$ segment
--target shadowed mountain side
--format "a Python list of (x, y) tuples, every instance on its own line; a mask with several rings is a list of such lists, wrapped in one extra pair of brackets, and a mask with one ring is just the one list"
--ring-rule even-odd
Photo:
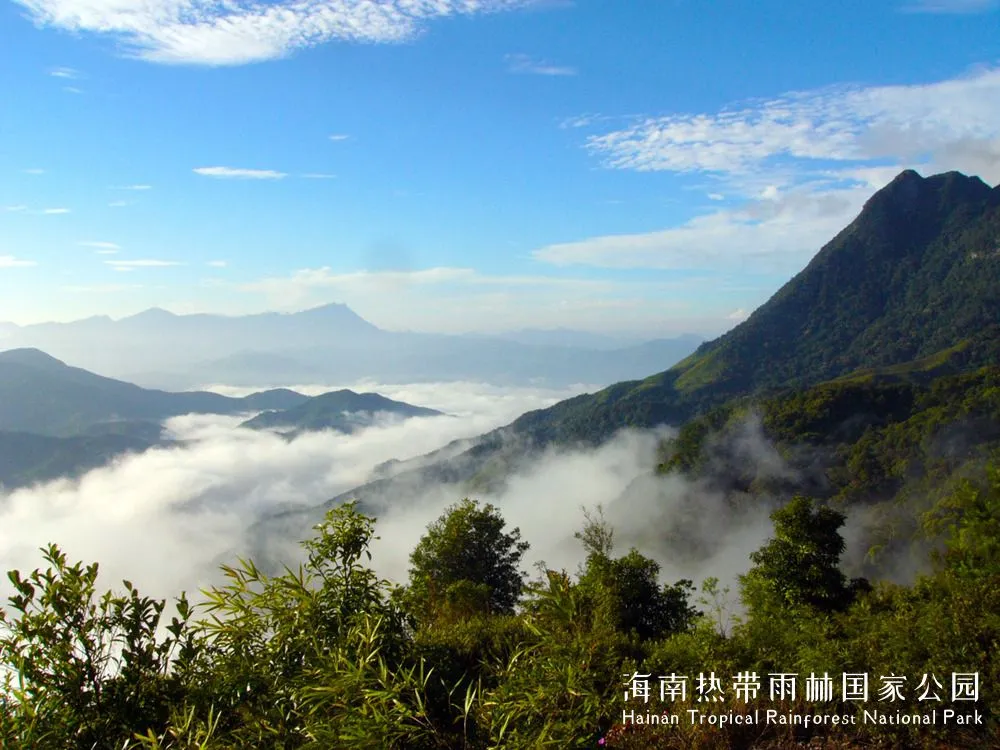
[(374, 393), (359, 393), (344, 389), (314, 397), (292, 408), (281, 411), (267, 411), (244, 422), (239, 426), (250, 429), (270, 429), (282, 431), (300, 432), (330, 429), (347, 432), (373, 424), (379, 414), (386, 414), (404, 418), (417, 417), (443, 416), (442, 412), (393, 400)]
[(208, 392), (175, 393), (144, 389), (133, 384), (104, 377), (64, 363), (40, 351), (31, 349), (17, 349), (0, 352), (0, 430), (31, 432), (38, 435), (67, 436), (85, 433), (116, 432), (115, 423), (130, 423), (128, 430), (135, 430), (137, 422), (155, 423), (167, 418), (191, 413), (236, 415), (270, 409), (292, 408), (308, 400), (307, 396), (283, 389), (258, 393), (242, 398), (231, 398)]
[(49, 481), (61, 478), (72, 479), (125, 455), (143, 452), (156, 445), (177, 444), (170, 441), (155, 441), (122, 434), (112, 434), (66, 437), (42, 436), (28, 433), (0, 431), (0, 487), (10, 490), (36, 483)]

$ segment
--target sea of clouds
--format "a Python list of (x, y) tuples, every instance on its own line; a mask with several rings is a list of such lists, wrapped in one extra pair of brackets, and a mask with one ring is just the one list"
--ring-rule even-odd
[[(471, 438), (508, 423), (520, 415), (590, 389), (506, 388), (473, 383), (391, 385), (364, 383), (346, 386), (446, 412), (446, 417), (386, 419), (350, 435), (330, 431), (307, 433), (290, 440), (275, 434), (238, 428), (245, 415), (229, 417), (190, 415), (168, 420), (167, 429), (182, 443), (129, 456), (73, 480), (65, 479), (0, 494), (0, 568), (27, 571), (42, 565), (39, 547), (55, 541), (72, 560), (100, 562), (102, 586), (111, 587), (128, 578), (145, 594), (170, 600), (182, 590), (191, 594), (221, 580), (219, 566), (249, 553), (261, 519), (280, 511), (309, 510), (371, 479), (373, 469), (387, 460), (416, 458), (458, 439)], [(474, 498), (494, 504), (531, 545), (524, 562), (527, 570), (539, 563), (574, 573), (584, 558), (575, 534), (599, 505), (614, 528), (619, 555), (634, 546), (663, 565), (663, 581), (714, 576), (731, 585), (749, 565), (748, 556), (772, 534), (767, 503), (740, 509), (719, 494), (679, 476), (655, 477), (656, 446), (671, 430), (625, 431), (598, 448), (552, 449), (528, 457), (512, 469), (501, 489)], [(462, 487), (427, 483), (406, 489), (407, 495), (375, 498), (377, 521), (372, 566), (380, 575), (399, 582), (406, 581), (409, 555), (428, 525), (463, 496)], [(269, 550), (281, 549), (289, 565), (299, 561), (298, 538), (270, 540)], [(345, 386), (314, 384), (293, 387), (313, 395)], [(249, 390), (212, 386), (213, 390), (237, 396)], [(773, 459), (762, 446), (761, 462)]]

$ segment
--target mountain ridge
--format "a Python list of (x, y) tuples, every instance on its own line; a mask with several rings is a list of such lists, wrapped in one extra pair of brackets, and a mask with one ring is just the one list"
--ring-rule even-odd
[(290, 430), (294, 433), (330, 429), (346, 432), (371, 424), (372, 417), (358, 415), (389, 414), (402, 417), (443, 416), (443, 412), (398, 401), (371, 392), (359, 393), (345, 388), (320, 395), (285, 410), (267, 411), (244, 422), (239, 426), (250, 429)]
[(174, 416), (191, 413), (234, 414), (256, 411), (266, 408), (289, 408), (305, 401), (308, 397), (286, 389), (258, 392), (242, 398), (233, 398), (205, 391), (176, 393), (144, 388), (69, 365), (37, 349), (23, 348), (0, 352), (0, 430), (24, 432), (53, 437), (67, 437), (77, 435), (97, 425), (125, 421), (159, 421)]
[[(496, 476), (519, 457), (552, 444), (598, 444), (624, 427), (649, 428), (664, 424), (677, 425), (737, 397), (763, 396), (845, 377), (925, 377), (933, 373), (963, 372), (1000, 360), (1000, 188), (990, 188), (978, 178), (952, 172), (925, 178), (908, 169), (870, 198), (856, 219), (822, 247), (807, 265), (747, 319), (722, 336), (706, 343), (673, 367), (640, 380), (625, 381), (524, 414), (511, 423), (479, 437), (473, 449), (431, 467), (424, 460), (409, 478), (405, 466), (396, 466), (397, 485), (424, 477), (461, 475), (467, 482)], [(327, 506), (354, 497), (364, 501), (374, 488), (365, 485), (328, 501)], [(393, 480), (382, 479), (376, 488), (383, 493)]]

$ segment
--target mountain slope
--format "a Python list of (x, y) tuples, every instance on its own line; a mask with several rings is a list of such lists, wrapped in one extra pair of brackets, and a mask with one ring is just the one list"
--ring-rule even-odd
[(693, 355), (670, 369), (641, 381), (617, 384), (596, 394), (561, 403), (543, 411), (525, 415), (512, 425), (513, 431), (546, 441), (602, 439), (619, 427), (680, 421), (734, 396), (785, 387), (805, 387), (864, 368), (881, 368), (936, 355), (952, 362), (956, 371), (991, 363), (1000, 351), (1000, 188), (990, 188), (977, 178), (953, 172), (926, 178), (907, 170), (868, 201), (858, 218), (821, 249), (811, 262), (745, 321), (720, 338), (702, 345)]
[(242, 423), (242, 427), (253, 429), (272, 429), (297, 431), (310, 431), (328, 429), (350, 432), (357, 428), (371, 424), (376, 414), (384, 413), (405, 417), (430, 416), (442, 416), (440, 411), (416, 406), (384, 397), (376, 393), (358, 393), (345, 389), (316, 396), (292, 408), (280, 411), (269, 411), (258, 415)]
[(159, 443), (127, 435), (106, 434), (65, 437), (42, 436), (23, 432), (12, 432), (0, 431), (0, 488), (11, 490), (37, 482), (43, 482), (61, 478), (75, 478), (90, 470), (104, 465), (114, 459), (126, 454), (140, 453)]
[(17, 349), (0, 352), (0, 430), (28, 432), (56, 437), (103, 431), (97, 425), (120, 422), (154, 421), (189, 413), (238, 414), (268, 408), (291, 408), (307, 400), (307, 396), (286, 390), (271, 391), (240, 398), (231, 398), (208, 392), (174, 393), (144, 389), (132, 384), (104, 377), (66, 364), (40, 351), (31, 349)]
[(1000, 307), (1000, 189), (991, 189), (977, 178), (953, 172), (925, 179), (908, 170), (869, 200), (860, 216), (817, 254), (811, 263), (741, 325), (719, 339), (704, 345), (676, 369), (682, 373), (676, 386), (685, 391), (709, 388), (735, 393), (767, 386), (811, 384), (863, 367), (877, 367), (918, 359), (942, 350), (997, 324)]
[[(821, 249), (812, 261), (747, 320), (716, 340), (702, 345), (693, 355), (670, 369), (642, 380), (618, 383), (593, 394), (582, 395), (521, 416), (511, 424), (481, 437), (476, 448), (431, 468), (423, 462), (408, 479), (405, 464), (396, 468), (399, 487), (416, 476), (461, 476), (475, 485), (501, 474), (517, 457), (547, 444), (599, 443), (623, 427), (650, 427), (665, 423), (677, 425), (737, 397), (810, 386), (847, 375), (905, 377), (918, 380), (970, 370), (1000, 361), (1000, 188), (990, 188), (977, 178), (952, 173), (926, 178), (907, 170), (868, 201), (858, 218)], [(333, 500), (372, 495), (375, 488), (365, 486)]]

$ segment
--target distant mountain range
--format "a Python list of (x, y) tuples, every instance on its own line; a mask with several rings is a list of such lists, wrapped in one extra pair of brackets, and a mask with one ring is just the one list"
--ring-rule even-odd
[(1000, 362), (1000, 187), (993, 189), (977, 178), (953, 172), (926, 178), (907, 170), (869, 200), (858, 217), (819, 251), (812, 261), (747, 320), (671, 368), (639, 381), (620, 382), (591, 395), (582, 395), (521, 416), (511, 424), (478, 438), (468, 450), (395, 466), (392, 478), (379, 479), (330, 501), (373, 498), (389, 490), (397, 494), (428, 481), (464, 481), (471, 487), (486, 487), (518, 458), (549, 444), (598, 444), (621, 428), (679, 424), (739, 397), (769, 396), (845, 377), (926, 382), (934, 377), (968, 371)]
[(209, 392), (174, 393), (147, 389), (70, 366), (36, 349), (18, 349), (0, 352), (0, 429), (58, 437), (112, 431), (120, 424), (158, 422), (171, 417), (192, 413), (211, 414), (243, 414), (272, 409), (286, 409), (302, 404), (308, 397), (292, 391), (281, 389), (257, 393), (241, 398), (232, 398)]
[(254, 429), (276, 429), (288, 433), (322, 429), (351, 431), (376, 422), (384, 413), (403, 418), (441, 415), (438, 411), (391, 400), (374, 393), (357, 394), (347, 389), (311, 397), (286, 389), (273, 389), (236, 399), (209, 392), (171, 392), (152, 390), (76, 368), (35, 349), (17, 349), (0, 352), (0, 485), (10, 488), (33, 482), (80, 474), (124, 453), (133, 453), (176, 442), (164, 436), (163, 419), (188, 414), (253, 415), (242, 426)]
[(583, 382), (599, 384), (637, 376), (675, 363), (692, 352), (703, 339), (692, 335), (641, 342), (570, 330), (520, 331), (495, 336), (447, 335), (383, 331), (364, 320), (344, 305), (332, 304), (297, 313), (272, 313), (231, 317), (205, 314), (177, 315), (157, 308), (120, 320), (100, 316), (74, 322), (0, 327), (0, 348), (37, 348), (76, 365), (150, 387), (181, 390), (212, 384), (251, 387), (284, 384), (348, 383), (364, 380), (403, 382), (472, 380), (497, 384), (542, 384), (562, 386)]

